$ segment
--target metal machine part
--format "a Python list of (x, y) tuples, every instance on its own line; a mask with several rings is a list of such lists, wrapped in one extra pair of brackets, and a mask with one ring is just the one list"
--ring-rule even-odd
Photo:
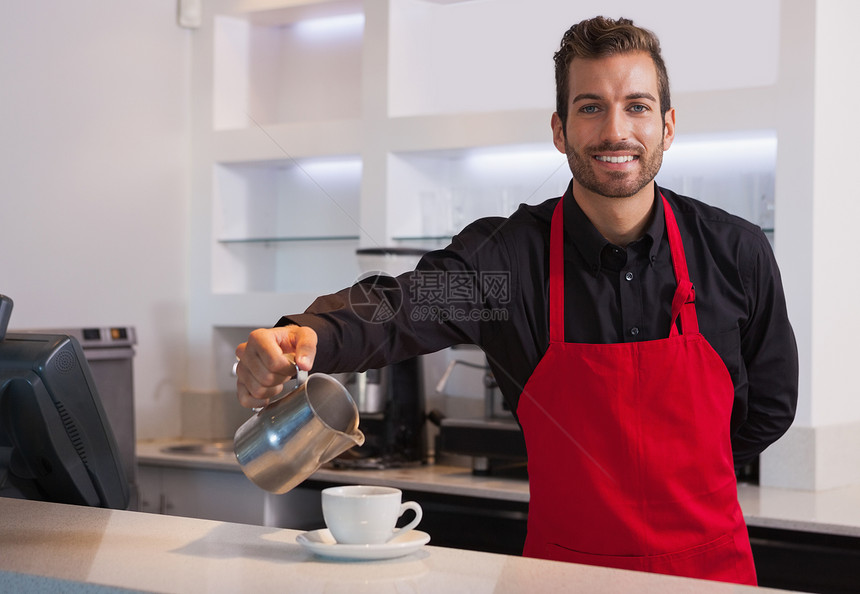
[(366, 371), (347, 374), (342, 374), (341, 380), (348, 388), (357, 406), (360, 413), (370, 414), (384, 412), (388, 390), (389, 375), (382, 369), (370, 369)]
[(426, 416), (423, 383), (423, 368), (421, 358), (413, 358), (376, 370), (369, 370), (362, 374), (355, 374), (352, 381), (344, 380), (345, 385), (359, 406), (360, 422), (359, 426), (366, 436), (365, 444), (351, 449), (332, 461), (331, 466), (336, 468), (373, 469), (400, 467), (425, 463), (427, 458), (426, 435)]
[(493, 373), (487, 364), (478, 364), (463, 360), (454, 360), (447, 367), (436, 387), (437, 392), (444, 394), (452, 373), (458, 365), (485, 370), (482, 378), (484, 393), (484, 418), (444, 418), (439, 421), (438, 449), (440, 453), (472, 457), (472, 470), (474, 474), (479, 475), (507, 473), (524, 474), (526, 459), (525, 443), (521, 428), (505, 405)]

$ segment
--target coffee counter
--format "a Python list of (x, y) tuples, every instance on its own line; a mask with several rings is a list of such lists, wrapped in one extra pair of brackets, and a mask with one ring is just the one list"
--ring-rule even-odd
[(136, 512), (110, 510), (0, 498), (0, 591), (107, 592), (118, 588), (154, 592), (268, 592), (272, 591), (373, 593), (388, 592), (547, 592), (560, 591), (664, 593), (681, 592), (713, 594), (768, 591), (727, 584), (436, 547), (429, 545), (407, 556), (390, 560), (341, 562), (317, 557), (296, 543), (298, 531)]
[[(376, 484), (410, 490), (522, 502), (529, 502), (528, 481), (515, 478), (485, 477), (474, 476), (468, 468), (460, 466), (438, 465), (430, 464), (398, 469), (380, 470), (338, 470), (322, 468), (312, 475), (311, 480), (336, 484)], [(170, 453), (166, 451), (176, 446), (188, 446), (199, 442), (180, 441), (160, 442), (138, 442), (137, 454), (140, 464), (169, 466), (179, 468), (219, 470), (241, 472), (234, 455), (229, 451), (205, 455), (182, 453)]]
[[(738, 489), (740, 503), (749, 526), (853, 537), (860, 537), (860, 485), (816, 492), (772, 488), (741, 484)], [(311, 477), (314, 482), (336, 484), (374, 484), (398, 487), (405, 490), (527, 503), (529, 494), (527, 481), (518, 479), (473, 476), (468, 468), (442, 465), (426, 465), (412, 468), (385, 470), (320, 470)], [(161, 465), (180, 468), (205, 469), (242, 472), (230, 451), (221, 456), (179, 455), (163, 451), (175, 442), (142, 442), (137, 446), (140, 464)]]

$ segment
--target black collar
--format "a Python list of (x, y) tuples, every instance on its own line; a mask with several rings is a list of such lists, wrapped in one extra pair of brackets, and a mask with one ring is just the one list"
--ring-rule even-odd
[[(571, 241), (594, 275), (600, 272), (602, 264), (601, 257), (605, 250), (618, 248), (601, 235), (584, 213), (572, 195), (572, 182), (563, 196), (564, 208), (565, 243)], [(655, 205), (654, 214), (642, 237), (633, 243), (649, 241), (649, 258), (651, 263), (655, 263), (660, 243), (665, 231), (665, 223), (664, 208), (659, 188), (655, 185)]]

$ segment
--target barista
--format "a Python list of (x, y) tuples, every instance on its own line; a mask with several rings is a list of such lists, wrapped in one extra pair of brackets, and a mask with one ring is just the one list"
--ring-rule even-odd
[[(427, 254), (415, 270), (387, 283), (373, 279), (316, 300), (305, 313), (282, 318), (277, 328), (256, 330), (238, 349), (238, 398), (244, 406), (256, 406), (277, 394), (293, 372), (292, 356), (301, 369), (329, 372), (369, 369), (464, 342), (481, 346), (506, 399), (523, 429), (529, 457), (530, 505), (525, 555), (544, 558), (749, 584), (757, 582), (748, 537), (737, 500), (734, 468), (746, 464), (785, 432), (793, 420), (797, 395), (797, 353), (776, 261), (762, 230), (739, 218), (656, 185), (654, 179), (673, 140), (676, 120), (658, 39), (628, 20), (597, 17), (572, 26), (564, 35), (556, 59), (557, 106), (551, 122), (554, 145), (568, 157), (573, 179), (564, 195), (535, 206), (522, 205), (511, 217), (477, 220), (458, 234), (447, 248)], [(367, 316), (367, 304), (376, 305), (385, 315)]]

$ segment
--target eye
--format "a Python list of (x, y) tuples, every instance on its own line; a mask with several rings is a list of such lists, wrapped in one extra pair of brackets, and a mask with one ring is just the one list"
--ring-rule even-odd
[(594, 105), (586, 105), (582, 107), (578, 110), (582, 113), (587, 114), (594, 114), (598, 112), (599, 110), (598, 106)]
[(644, 113), (648, 111), (649, 111), (649, 107), (643, 104), (635, 104), (630, 107), (631, 111), (635, 113)]

